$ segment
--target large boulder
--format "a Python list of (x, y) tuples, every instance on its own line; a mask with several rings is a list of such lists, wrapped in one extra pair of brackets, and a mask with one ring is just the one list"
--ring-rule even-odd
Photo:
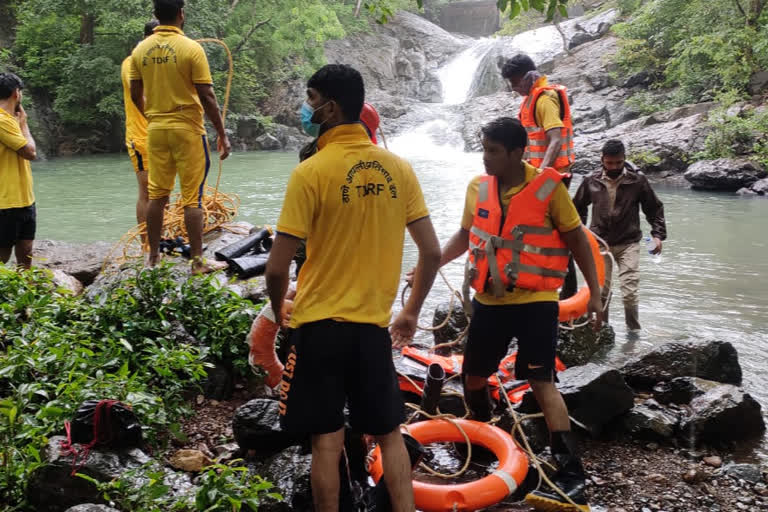
[(450, 313), (450, 317), (445, 325), (439, 329), (433, 331), (435, 345), (455, 341), (459, 336), (469, 325), (469, 321), (459, 300), (455, 300), (452, 306), (449, 302), (440, 303), (435, 310), (432, 323), (433, 327), (443, 324)]
[(751, 396), (736, 386), (723, 384), (694, 399), (690, 405), (692, 414), (681, 421), (681, 437), (694, 443), (711, 442), (733, 441), (756, 438), (766, 430), (760, 404)]
[(282, 149), (282, 145), (280, 141), (274, 136), (270, 134), (266, 133), (256, 138), (253, 142), (253, 148), (256, 150), (268, 151), (269, 150), (278, 150)]
[(283, 498), (283, 502), (269, 502), (259, 505), (260, 512), (304, 512), (313, 509), (310, 475), (311, 463), (311, 454), (300, 447), (294, 446), (274, 455), (260, 464), (249, 463), (248, 467), (250, 471), (259, 475), (275, 485), (275, 492), (279, 492)]
[(89, 286), (101, 271), (105, 260), (113, 245), (106, 242), (99, 242), (87, 244), (80, 244), (46, 240), (36, 240), (34, 244), (33, 265), (55, 270), (60, 270), (73, 277), (85, 286)]
[(622, 419), (623, 430), (631, 437), (637, 439), (655, 441), (662, 441), (670, 439), (675, 436), (680, 419), (680, 413), (669, 408), (664, 407), (654, 400), (650, 399), (642, 403), (634, 406)]
[(560, 329), (558, 335), (558, 339), (557, 354), (560, 359), (567, 367), (583, 365), (593, 360), (596, 356), (600, 355), (614, 345), (615, 339), (615, 333), (612, 327), (605, 323), (599, 332), (595, 332), (590, 325), (578, 327), (572, 330)]
[(237, 409), (233, 418), (233, 432), (238, 445), (244, 450), (252, 450), (263, 456), (269, 456), (292, 445), (300, 444), (305, 440), (305, 436), (299, 436), (282, 430), (280, 426), (279, 402), (269, 399), (259, 399), (249, 401)]
[[(124, 476), (132, 487), (139, 487), (147, 484), (147, 478), (141, 475), (140, 468), (151, 462), (150, 457), (138, 448), (125, 451), (105, 451), (92, 449), (84, 460), (80, 460), (84, 449), (82, 445), (74, 445), (80, 454), (75, 465), (74, 455), (62, 452), (61, 445), (67, 438), (60, 436), (55, 436), (50, 439), (43, 455), (47, 464), (35, 471), (30, 478), (27, 488), (27, 500), (37, 510), (44, 510), (48, 512), (61, 512), (71, 507), (85, 503), (103, 504), (102, 495), (95, 486), (86, 480), (72, 475), (73, 467), (79, 472), (104, 483)], [(195, 492), (189, 475), (166, 471), (165, 484), (169, 486), (170, 496), (187, 496)], [(137, 471), (129, 477), (127, 473)]]
[(76, 296), (81, 294), (83, 291), (83, 284), (74, 277), (59, 269), (52, 270), (54, 284), (59, 287), (67, 290)]
[(466, 45), (465, 41), (456, 37), (425, 19), (405, 11), (400, 11), (387, 24), (373, 26), (370, 31), (361, 32), (342, 40), (326, 42), (325, 52), (328, 63), (346, 63), (360, 71), (370, 92), (369, 99), (376, 106), (385, 103), (389, 96), (411, 98), (426, 102), (439, 102), (441, 98), (441, 84), (436, 72), (440, 65)]
[(659, 382), (687, 376), (698, 377), (724, 383), (741, 384), (742, 372), (736, 350), (731, 343), (717, 340), (705, 341), (668, 342), (626, 363), (620, 370), (627, 382), (635, 388), (650, 390)]
[(712, 160), (702, 160), (691, 165), (684, 174), (685, 179), (692, 184), (694, 189), (736, 191), (744, 187), (749, 187), (757, 181), (766, 177), (766, 172), (760, 164), (744, 158), (733, 159), (727, 158)]
[[(589, 429), (593, 433), (599, 433), (608, 422), (630, 410), (634, 404), (634, 396), (631, 388), (627, 385), (622, 376), (617, 370), (591, 363), (586, 365), (569, 368), (558, 374), (560, 383), (558, 387), (566, 403), (570, 415)], [(532, 393), (526, 393), (519, 407), (522, 412), (532, 412), (538, 410), (538, 406)]]
[(704, 394), (715, 387), (719, 386), (719, 383), (712, 381), (695, 377), (677, 377), (668, 382), (659, 382), (653, 389), (653, 397), (658, 403), (665, 404), (688, 404), (695, 398)]

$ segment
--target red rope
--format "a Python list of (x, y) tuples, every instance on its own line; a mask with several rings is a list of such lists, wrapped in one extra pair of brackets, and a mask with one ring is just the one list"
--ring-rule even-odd
[(112, 431), (110, 418), (112, 406), (119, 402), (115, 400), (100, 400), (94, 411), (93, 422), (93, 437), (90, 442), (81, 446), (81, 450), (76, 449), (72, 441), (71, 430), (71, 425), (69, 421), (65, 421), (65, 427), (67, 440), (62, 442), (60, 447), (63, 455), (73, 455), (71, 476), (74, 476), (82, 467), (86, 463), (91, 450), (96, 446), (100, 444), (106, 444), (112, 441), (114, 437), (114, 432)]

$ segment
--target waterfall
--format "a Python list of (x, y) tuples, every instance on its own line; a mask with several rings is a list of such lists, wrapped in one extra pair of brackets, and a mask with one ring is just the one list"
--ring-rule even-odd
[(488, 38), (478, 40), (469, 48), (465, 50), (438, 71), (443, 91), (443, 103), (448, 104), (463, 104), (467, 99), (471, 85), (479, 65), (483, 58), (494, 45), (495, 41)]

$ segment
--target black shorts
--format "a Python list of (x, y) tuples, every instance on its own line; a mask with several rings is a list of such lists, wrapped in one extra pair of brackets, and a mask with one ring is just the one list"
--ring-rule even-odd
[(292, 332), (289, 340), (290, 346), (280, 390), (280, 405), (281, 425), (286, 430), (303, 433), (320, 434), (335, 432), (345, 425), (344, 404), (349, 406), (350, 424), (353, 429), (367, 434), (381, 435), (393, 432), (404, 420), (404, 408), (392, 357), (391, 339), (387, 329), (374, 325), (323, 320), (303, 325)]
[(552, 381), (555, 374), (555, 363), (558, 327), (558, 302), (538, 302), (516, 305), (484, 305), (473, 299), (473, 313), (470, 324), (462, 371), (466, 375), (481, 377), (487, 377), (495, 373), (502, 359), (506, 356), (509, 344), (512, 338), (517, 338), (518, 351), (515, 367), (515, 378), (519, 380), (533, 380)]
[(34, 240), (36, 232), (36, 210), (35, 203), (26, 207), (4, 209), (0, 209), (0, 248), (10, 248), (14, 246), (21, 240)]

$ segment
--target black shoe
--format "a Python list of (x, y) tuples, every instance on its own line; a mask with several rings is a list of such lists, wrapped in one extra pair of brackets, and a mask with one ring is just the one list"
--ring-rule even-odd
[(575, 505), (571, 503), (557, 492), (549, 489), (543, 490), (537, 490), (526, 495), (525, 502), (536, 510), (545, 512), (578, 511), (588, 512), (591, 510), (585, 495), (585, 478), (583, 474), (576, 474), (564, 471), (558, 473), (552, 481), (561, 490), (572, 500)]

